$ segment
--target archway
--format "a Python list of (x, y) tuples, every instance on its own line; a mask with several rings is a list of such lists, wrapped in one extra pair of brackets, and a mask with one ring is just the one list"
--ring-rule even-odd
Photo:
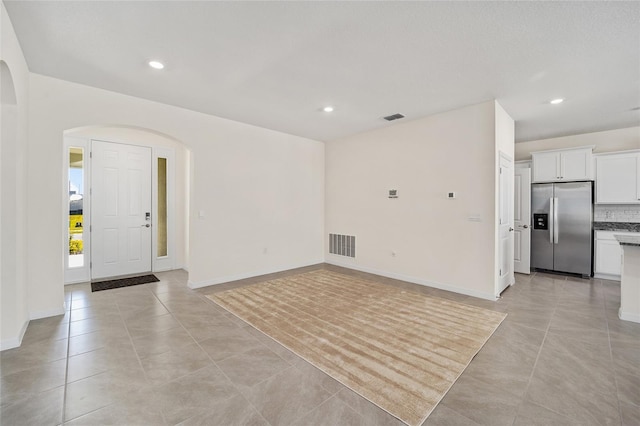
[(28, 319), (26, 301), (26, 199), (25, 195), (26, 189), (25, 145), (19, 139), (19, 112), (15, 85), (10, 69), (4, 61), (0, 61), (0, 198), (0, 245), (1, 321), (2, 349), (18, 346)]
[[(66, 200), (63, 226), (65, 230), (65, 284), (90, 281), (92, 274), (88, 267), (92, 257), (91, 247), (96, 246), (97, 241), (90, 241), (100, 237), (95, 228), (91, 234), (87, 232), (91, 225), (91, 219), (97, 212), (91, 212), (91, 193), (85, 188), (91, 188), (90, 176), (91, 161), (88, 156), (94, 143), (109, 143), (115, 146), (132, 146), (148, 148), (152, 153), (153, 212), (152, 243), (152, 271), (186, 268), (188, 263), (188, 249), (189, 163), (190, 154), (185, 145), (171, 136), (149, 129), (117, 125), (93, 125), (70, 129), (64, 131), (65, 167), (69, 178), (63, 193)], [(94, 263), (93, 276), (96, 270)]]

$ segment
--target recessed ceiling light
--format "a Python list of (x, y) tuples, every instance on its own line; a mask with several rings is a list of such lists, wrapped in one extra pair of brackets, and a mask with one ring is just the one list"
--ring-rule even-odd
[(559, 104), (563, 102), (565, 100), (562, 98), (556, 98), (558, 99), (554, 99), (549, 102), (552, 104)]
[(153, 60), (148, 62), (149, 66), (155, 69), (157, 69), (159, 70), (164, 68), (164, 64), (158, 61)]
[(323, 108), (323, 111), (326, 112), (332, 112), (334, 111), (334, 107), (330, 106), (327, 106)]

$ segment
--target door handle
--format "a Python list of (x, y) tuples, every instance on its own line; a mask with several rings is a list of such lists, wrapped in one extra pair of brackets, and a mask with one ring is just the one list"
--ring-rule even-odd
[[(548, 221), (549, 233), (549, 239), (551, 244), (555, 243), (554, 242), (554, 238), (553, 229), (555, 227), (555, 223), (552, 219)], [(554, 211), (554, 199), (552, 196), (549, 200), (550, 204), (549, 211), (549, 215), (552, 216)]]
[(528, 229), (529, 226), (526, 224), (522, 226), (524, 229)]
[(146, 227), (147, 228), (151, 227), (151, 224), (143, 224), (145, 225), (141, 225), (141, 227)]
[(558, 244), (559, 237), (559, 233), (558, 212), (558, 200), (557, 196), (554, 200), (553, 220), (554, 224), (553, 228), (554, 236), (554, 244)]
[(509, 232), (515, 231), (514, 230), (514, 228), (510, 227), (509, 228)]

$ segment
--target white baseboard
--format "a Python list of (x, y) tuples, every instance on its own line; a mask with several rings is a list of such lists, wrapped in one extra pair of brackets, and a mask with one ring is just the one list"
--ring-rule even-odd
[(626, 313), (622, 311), (622, 307), (619, 310), (619, 317), (621, 320), (633, 322), (638, 323), (640, 323), (640, 313)]
[(20, 346), (29, 323), (29, 320), (25, 321), (18, 334), (18, 336), (0, 341), (0, 351), (3, 351), (9, 349), (15, 348)]
[(188, 286), (190, 289), (194, 289), (240, 280), (254, 277), (264, 275), (310, 266), (324, 263), (323, 259), (313, 262), (302, 264), (285, 266), (266, 269), (222, 277), (209, 280), (199, 281), (198, 282), (188, 281)]
[(594, 278), (601, 279), (609, 280), (614, 281), (620, 281), (622, 276), (618, 275), (606, 274), (598, 273), (594, 273)]
[(373, 274), (426, 286), (431, 287), (488, 300), (493, 301), (498, 299), (492, 294), (464, 288), (447, 284), (440, 283), (423, 279), (396, 273), (379, 270), (354, 264), (355, 263), (342, 262), (334, 260), (326, 260), (326, 263), (333, 265), (356, 270)]
[(173, 266), (163, 268), (155, 269), (150, 273), (161, 272), (163, 272), (172, 271), (176, 269), (180, 269), (181, 268), (176, 268)]
[(59, 308), (52, 309), (48, 310), (32, 312), (30, 312), (30, 319), (33, 320), (50, 317), (59, 315), (63, 315), (65, 312), (65, 305), (63, 302), (63, 305)]
[(75, 280), (69, 281), (64, 283), (65, 286), (70, 285), (84, 283), (90, 283), (90, 280), (81, 279), (79, 280)]

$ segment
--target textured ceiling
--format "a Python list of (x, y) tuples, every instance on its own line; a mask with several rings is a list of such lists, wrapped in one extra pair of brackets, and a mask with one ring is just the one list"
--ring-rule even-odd
[[(640, 125), (640, 87), (640, 2), (238, 2), (100, 1), (68, 2), (4, 1), (32, 72), (132, 95), (318, 140), (330, 140), (389, 125), (382, 117), (400, 111), (408, 120), (496, 98), (516, 122), (516, 139), (522, 141)], [(166, 63), (164, 71), (151, 70), (146, 62), (154, 57)], [(567, 101), (559, 105), (548, 105), (548, 101), (561, 96)], [(320, 111), (328, 103), (336, 108), (331, 115)]]

